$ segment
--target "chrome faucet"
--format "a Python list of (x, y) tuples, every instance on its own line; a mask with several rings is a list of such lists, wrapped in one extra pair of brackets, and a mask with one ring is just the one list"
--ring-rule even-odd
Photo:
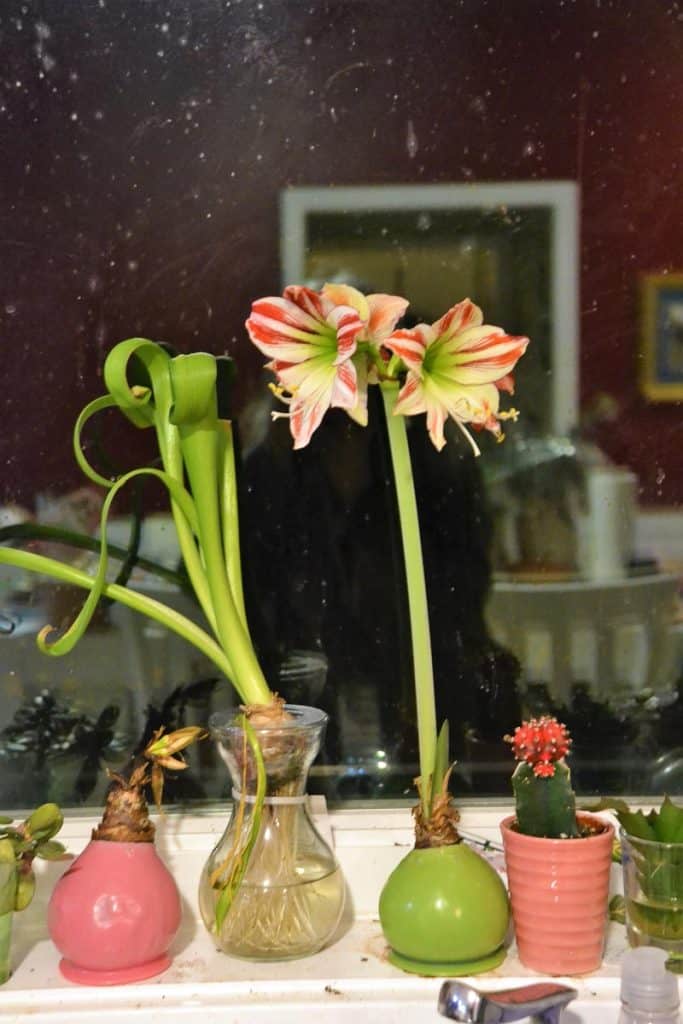
[(506, 1024), (528, 1018), (537, 1024), (559, 1024), (561, 1010), (579, 994), (575, 989), (552, 983), (543, 982), (517, 988), (491, 992), (481, 992), (466, 983), (454, 980), (445, 982), (441, 987), (438, 1003), (438, 1010), (444, 1017), (467, 1024)]

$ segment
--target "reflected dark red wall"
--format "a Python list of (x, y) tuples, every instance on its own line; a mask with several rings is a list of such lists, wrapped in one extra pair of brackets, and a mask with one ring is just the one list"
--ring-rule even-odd
[(604, 390), (618, 397), (620, 416), (599, 438), (610, 455), (639, 472), (644, 503), (675, 503), (682, 498), (680, 405), (645, 403), (637, 385), (638, 277), (642, 272), (680, 269), (680, 166), (683, 129), (678, 113), (683, 93), (683, 26), (673, 5), (625, 3), (391, 3), (338, 0), (322, 3), (193, 0), (99, 5), (92, 0), (13, 4), (0, 13), (2, 200), (0, 208), (0, 307), (4, 395), (1, 445), (3, 499), (30, 501), (36, 490), (63, 490), (80, 481), (67, 438), (81, 405), (102, 390), (98, 378), (104, 354), (119, 339), (140, 333), (187, 350), (200, 347), (239, 355), (244, 389), (253, 381), (261, 358), (246, 344), (242, 325), (253, 297), (279, 290), (277, 192), (287, 185), (573, 179), (582, 184), (581, 327), (581, 393), (584, 402)]

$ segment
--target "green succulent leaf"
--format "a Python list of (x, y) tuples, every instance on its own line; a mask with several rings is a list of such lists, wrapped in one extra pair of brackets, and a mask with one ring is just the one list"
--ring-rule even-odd
[(18, 871), (15, 863), (9, 864), (3, 862), (0, 866), (0, 915), (13, 912), (15, 908), (17, 885)]
[(37, 808), (24, 823), (27, 837), (35, 842), (42, 843), (52, 838), (61, 828), (63, 824), (63, 815), (59, 807), (54, 803), (46, 803)]
[(66, 853), (66, 848), (61, 842), (54, 840), (49, 840), (39, 844), (36, 850), (36, 857), (49, 861), (62, 859)]
[(15, 864), (16, 862), (15, 844), (8, 838), (0, 838), (0, 871), (3, 864)]
[(0, 825), (10, 824), (13, 820), (13, 818), (8, 816), (0, 815)]
[(25, 872), (18, 872), (14, 906), (14, 910), (19, 912), (25, 909), (31, 902), (35, 893), (36, 881), (33, 871), (31, 870)]
[(675, 843), (683, 841), (683, 808), (676, 805), (666, 796), (658, 813), (652, 823), (657, 840), (664, 843)]

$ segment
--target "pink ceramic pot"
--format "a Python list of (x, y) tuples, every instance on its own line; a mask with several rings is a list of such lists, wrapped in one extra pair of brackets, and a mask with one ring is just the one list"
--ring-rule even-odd
[(511, 828), (515, 816), (509, 817), (501, 823), (514, 925), (519, 957), (524, 965), (541, 973), (555, 975), (577, 975), (595, 970), (601, 965), (606, 930), (608, 893), (614, 828), (592, 815), (578, 813), (579, 821), (599, 824), (604, 829), (598, 834), (579, 839), (551, 839), (534, 837), (518, 833)]
[(62, 973), (68, 980), (83, 984), (106, 985), (130, 982), (153, 976), (166, 969), (171, 964), (167, 951), (179, 927), (181, 914), (180, 897), (173, 878), (159, 857), (153, 843), (96, 841), (91, 842), (55, 886), (48, 909), (48, 926), (51, 938), (64, 958), (59, 962)]

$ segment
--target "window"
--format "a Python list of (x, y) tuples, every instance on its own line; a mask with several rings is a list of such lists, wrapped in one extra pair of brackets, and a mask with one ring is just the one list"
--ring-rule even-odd
[[(99, 500), (85, 484), (71, 453), (71, 428), (82, 406), (103, 391), (100, 373), (107, 350), (121, 339), (141, 334), (185, 351), (229, 352), (239, 363), (233, 410), (239, 428), (242, 542), (249, 617), (269, 679), (290, 701), (316, 703), (331, 714), (326, 743), (311, 784), (334, 801), (407, 798), (416, 769), (416, 742), (405, 596), (385, 442), (376, 408), (365, 431), (333, 411), (304, 452), (292, 452), (286, 421), (271, 422), (267, 376), (242, 327), (253, 299), (281, 291), (279, 196), (302, 187), (335, 197), (334, 213), (311, 215), (300, 266), (307, 279), (347, 270), (362, 282), (379, 271), (367, 258), (378, 239), (389, 239), (394, 289), (421, 289), (415, 316), (437, 318), (431, 295), (470, 290), (489, 318), (512, 309), (508, 329), (538, 337), (538, 353), (518, 366), (520, 421), (476, 461), (454, 432), (437, 456), (418, 416), (410, 428), (427, 568), (439, 713), (450, 718), (457, 766), (453, 785), (461, 795), (508, 795), (511, 760), (501, 738), (524, 713), (556, 709), (574, 730), (574, 779), (581, 792), (680, 792), (683, 785), (683, 637), (677, 603), (683, 557), (680, 400), (654, 401), (640, 390), (640, 277), (680, 273), (676, 177), (680, 143), (668, 115), (683, 93), (677, 8), (582, 2), (563, 7), (537, 0), (518, 11), (484, 4), (326, 3), (88, 2), (26, 1), (0, 13), (2, 180), (0, 250), (0, 326), (3, 348), (2, 523), (39, 522), (94, 535)], [(234, 701), (229, 687), (194, 650), (123, 607), (106, 606), (75, 652), (59, 661), (36, 650), (33, 636), (44, 623), (69, 621), (75, 595), (47, 581), (3, 568), (0, 574), (0, 806), (21, 807), (49, 797), (68, 805), (99, 803), (106, 780), (102, 768), (122, 765), (147, 728), (201, 720)], [(134, 518), (142, 517), (142, 553), (168, 571), (166, 579), (137, 567), (133, 583), (198, 616), (191, 599), (170, 581), (178, 558), (162, 495), (150, 484), (117, 505), (116, 538), (125, 548)], [(382, 206), (400, 188), (513, 188), (538, 189), (539, 204), (480, 214)], [(148, 460), (148, 438), (109, 414), (89, 437), (91, 455), (108, 472)], [(168, 798), (211, 801), (226, 791), (225, 770), (205, 744)], [(556, 181), (578, 199), (578, 234), (553, 251), (542, 200)], [(371, 188), (379, 202), (360, 214), (346, 191)], [(88, 565), (88, 556), (44, 539), (30, 542)], [(510, 267), (525, 280), (510, 296)], [(442, 266), (424, 270), (434, 253)]]

